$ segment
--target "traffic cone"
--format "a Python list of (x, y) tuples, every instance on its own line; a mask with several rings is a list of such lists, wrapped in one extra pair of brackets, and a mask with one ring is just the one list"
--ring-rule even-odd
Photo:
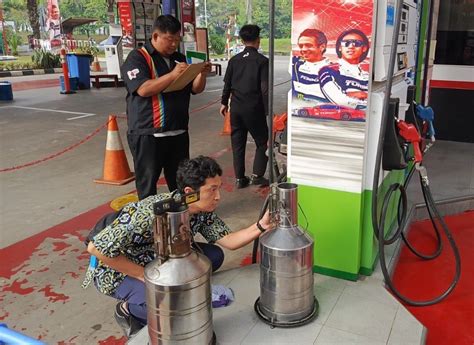
[(101, 72), (101, 68), (100, 63), (97, 56), (96, 57), (95, 55), (94, 60), (91, 67), (92, 71), (97, 72)]
[(226, 136), (231, 134), (231, 128), (230, 113), (228, 110), (225, 115), (224, 121), (224, 125), (221, 133), (219, 135)]
[(111, 115), (109, 117), (107, 137), (106, 148), (103, 171), (103, 178), (94, 180), (95, 183), (99, 183), (117, 185), (122, 185), (133, 181), (135, 178), (134, 174), (130, 171), (127, 159), (123, 147), (121, 139), (119, 134), (116, 116)]

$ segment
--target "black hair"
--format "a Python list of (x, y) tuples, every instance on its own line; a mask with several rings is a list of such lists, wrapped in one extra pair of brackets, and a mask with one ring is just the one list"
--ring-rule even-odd
[(153, 31), (157, 30), (162, 33), (166, 33), (175, 34), (181, 31), (181, 24), (178, 19), (177, 19), (171, 15), (161, 15), (156, 18), (156, 19), (153, 26)]
[(191, 187), (195, 191), (199, 190), (200, 187), (204, 185), (207, 178), (212, 178), (218, 176), (222, 176), (222, 170), (218, 163), (213, 159), (202, 155), (195, 158), (182, 161), (179, 166), (177, 172), (177, 183), (179, 191), (183, 192), (185, 187)]
[(243, 26), (242, 27), (239, 32), (239, 36), (244, 43), (248, 43), (256, 41), (260, 36), (260, 30), (261, 30), (259, 26), (251, 24), (247, 24)]
[(355, 34), (359, 35), (362, 39), (364, 43), (364, 44), (367, 48), (367, 50), (361, 55), (359, 59), (359, 63), (363, 61), (367, 56), (368, 55), (370, 46), (369, 41), (366, 35), (361, 30), (355, 29), (351, 29), (341, 33), (337, 39), (336, 44), (336, 52), (338, 57), (341, 58), (342, 55), (340, 51), (341, 43), (344, 37), (350, 34)]

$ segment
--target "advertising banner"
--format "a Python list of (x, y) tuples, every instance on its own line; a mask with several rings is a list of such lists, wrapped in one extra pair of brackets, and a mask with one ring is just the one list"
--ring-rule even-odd
[(292, 88), (289, 102), (291, 115), (290, 124), (291, 135), (288, 174), (296, 183), (347, 191), (360, 192), (362, 183), (364, 148), (366, 127), (371, 47), (373, 10), (373, 0), (293, 0), (292, 42), (292, 59), (291, 64)]
[(59, 5), (57, 0), (48, 0), (47, 5), (47, 12), (46, 17), (45, 30), (47, 31), (47, 35), (49, 39), (51, 48), (56, 48), (61, 46), (61, 19), (60, 14)]
[(365, 121), (367, 104), (369, 74), (368, 69), (368, 59), (370, 52), (373, 1), (365, 0), (294, 0), (292, 43), (293, 47), (292, 54), (292, 69), (293, 115), (298, 116), (319, 119), (327, 119), (341, 121)]
[(183, 37), (183, 42), (196, 42), (195, 35), (195, 13), (194, 0), (180, 0), (181, 8), (181, 18)]
[(122, 28), (122, 41), (123, 47), (128, 48), (134, 48), (133, 30), (132, 11), (132, 6), (130, 2), (118, 2), (118, 13), (120, 21)]

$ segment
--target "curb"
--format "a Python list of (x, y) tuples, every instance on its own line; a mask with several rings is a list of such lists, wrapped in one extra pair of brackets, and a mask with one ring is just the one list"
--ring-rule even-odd
[(49, 74), (58, 73), (62, 73), (62, 68), (49, 68), (45, 69), (28, 70), (12, 71), (0, 71), (0, 77), (10, 77), (23, 76), (38, 75)]

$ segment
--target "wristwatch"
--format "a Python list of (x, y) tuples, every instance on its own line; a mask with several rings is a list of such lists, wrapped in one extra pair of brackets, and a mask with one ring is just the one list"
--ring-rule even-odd
[(258, 220), (256, 224), (257, 226), (257, 227), (262, 233), (266, 231), (265, 227), (264, 229), (263, 227), (259, 222)]

